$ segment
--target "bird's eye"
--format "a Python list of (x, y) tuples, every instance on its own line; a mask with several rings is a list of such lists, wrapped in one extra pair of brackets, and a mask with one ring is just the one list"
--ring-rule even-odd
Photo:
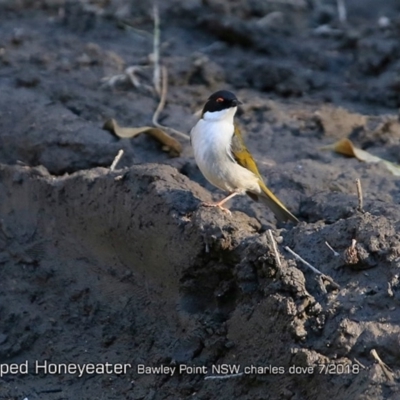
[(216, 99), (216, 102), (220, 103), (224, 101), (225, 100), (221, 97), (220, 97)]

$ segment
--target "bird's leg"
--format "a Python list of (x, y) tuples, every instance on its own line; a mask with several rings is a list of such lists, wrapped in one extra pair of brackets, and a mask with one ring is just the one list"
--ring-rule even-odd
[(231, 215), (231, 211), (223, 206), (223, 204), (235, 196), (241, 193), (237, 192), (232, 192), (232, 193), (227, 196), (227, 197), (216, 203), (213, 203), (203, 202), (202, 205), (208, 207), (217, 207), (228, 214)]

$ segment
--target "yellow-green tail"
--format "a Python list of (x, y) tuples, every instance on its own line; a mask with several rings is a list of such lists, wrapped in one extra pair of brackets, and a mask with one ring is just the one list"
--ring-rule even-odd
[(300, 222), (283, 204), (267, 187), (263, 182), (260, 182), (260, 186), (262, 190), (262, 192), (259, 197), (271, 210), (279, 221), (291, 221), (296, 223)]

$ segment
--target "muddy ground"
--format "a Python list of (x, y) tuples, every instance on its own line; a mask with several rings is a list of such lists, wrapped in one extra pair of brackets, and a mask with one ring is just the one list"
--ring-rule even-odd
[[(400, 355), (400, 184), (383, 164), (367, 164), (319, 148), (349, 136), (358, 147), (400, 164), (400, 126), (397, 114), (400, 103), (400, 6), (397, 1), (346, 0), (348, 22), (339, 22), (335, 1), (294, 1), (290, 2), (200, 0), (160, 2), (161, 58), (169, 73), (168, 101), (159, 122), (187, 133), (198, 118), (194, 115), (212, 92), (223, 87), (234, 91), (243, 103), (237, 118), (268, 185), (301, 221), (300, 225), (277, 225), (272, 212), (244, 197), (231, 201), (232, 218), (217, 210), (200, 207), (200, 202), (224, 196), (205, 181), (194, 163), (189, 143), (182, 138), (183, 154), (173, 159), (148, 135), (122, 141), (101, 127), (108, 118), (114, 118), (123, 126), (149, 125), (159, 99), (145, 85), (151, 85), (153, 16), (148, 2), (126, 1), (1, 0), (0, 5), (0, 327), (1, 399), (266, 399), (400, 399)], [(54, 364), (132, 364), (124, 373), (36, 373), (35, 362)], [(205, 373), (139, 374), (138, 364), (148, 367), (207, 367)], [(138, 74), (140, 88), (123, 78), (111, 86), (103, 78), (122, 74), (128, 66), (144, 66)], [(213, 365), (239, 365), (242, 374), (225, 379), (209, 379), (216, 374)], [(339, 285), (320, 278), (285, 249), (286, 245)], [(359, 211), (355, 179), (362, 180), (364, 207)], [(126, 152), (113, 173), (109, 167), (120, 148)], [(278, 243), (279, 263), (267, 232), (270, 228)], [(19, 371), (6, 373), (13, 363)], [(388, 368), (376, 362), (376, 353)], [(248, 366), (261, 368), (248, 374)]]

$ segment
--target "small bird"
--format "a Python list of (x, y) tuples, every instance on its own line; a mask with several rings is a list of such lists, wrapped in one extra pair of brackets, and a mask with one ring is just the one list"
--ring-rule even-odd
[(227, 197), (216, 203), (203, 203), (203, 206), (218, 207), (230, 215), (230, 211), (222, 206), (225, 202), (237, 195), (248, 194), (254, 201), (262, 200), (273, 212), (278, 220), (298, 222), (298, 220), (268, 188), (265, 184), (259, 172), (256, 164), (251, 154), (246, 147), (239, 129), (234, 122), (234, 118), (238, 105), (242, 104), (231, 91), (221, 90), (211, 94), (204, 106), (201, 118), (192, 129), (190, 133), (192, 145), (196, 162), (201, 172), (210, 183), (222, 190), (230, 193)]

